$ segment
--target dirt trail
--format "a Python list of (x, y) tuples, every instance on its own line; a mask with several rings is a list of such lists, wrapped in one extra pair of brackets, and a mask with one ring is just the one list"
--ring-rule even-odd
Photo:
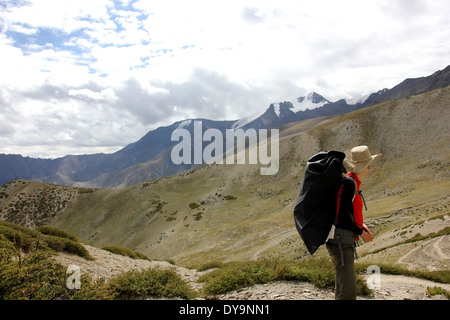
[(419, 246), (418, 246), (406, 254), (398, 260), (398, 263), (407, 264), (414, 266), (418, 264), (418, 258), (422, 261), (427, 261), (450, 262), (450, 237), (449, 235), (436, 238), (425, 241)]
[[(202, 284), (195, 281), (205, 273), (173, 265), (165, 261), (156, 261), (138, 260), (111, 253), (91, 246), (84, 245), (95, 260), (86, 260), (78, 256), (61, 253), (53, 258), (64, 266), (75, 265), (79, 266), (82, 274), (87, 273), (95, 279), (103, 278), (108, 280), (121, 273), (131, 270), (142, 270), (150, 268), (171, 268), (191, 284), (193, 288), (200, 289)], [(277, 281), (272, 283), (257, 285), (208, 298), (228, 300), (244, 300), (248, 299), (259, 300), (329, 300), (334, 299), (333, 290), (318, 288), (309, 283), (293, 281)], [(367, 298), (357, 297), (361, 299), (399, 300), (410, 299), (442, 299), (444, 296), (427, 296), (426, 291), (427, 287), (438, 286), (450, 291), (450, 285), (410, 277), (380, 274), (379, 288), (374, 290), (374, 296)]]
[(84, 273), (88, 274), (94, 279), (98, 279), (102, 278), (108, 281), (115, 276), (131, 270), (144, 270), (150, 268), (173, 269), (185, 279), (189, 281), (194, 288), (198, 288), (202, 285), (195, 281), (204, 273), (189, 269), (173, 265), (166, 261), (151, 261), (140, 259), (134, 259), (120, 255), (114, 254), (104, 250), (94, 247), (88, 245), (84, 245), (87, 250), (95, 260), (87, 260), (81, 257), (75, 255), (60, 253), (53, 258), (64, 266), (75, 265), (79, 266), (82, 274)]

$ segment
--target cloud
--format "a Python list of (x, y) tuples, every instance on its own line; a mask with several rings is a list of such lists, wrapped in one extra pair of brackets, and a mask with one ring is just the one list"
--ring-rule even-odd
[(145, 125), (171, 120), (176, 121), (188, 118), (207, 118), (221, 120), (235, 120), (240, 114), (239, 110), (252, 109), (261, 105), (266, 105), (268, 88), (246, 87), (233, 81), (226, 76), (212, 71), (196, 68), (184, 82), (162, 81), (155, 81), (150, 91), (145, 88), (135, 79), (130, 79), (125, 86), (117, 94), (120, 100), (119, 104), (126, 105), (129, 112), (136, 115), (140, 122)]
[(95, 92), (89, 89), (70, 89), (68, 92), (69, 96), (73, 96), (87, 99), (87, 101), (102, 101), (112, 103), (116, 100), (117, 100), (117, 96), (115, 94), (114, 90), (110, 88), (106, 88), (108, 89), (104, 89), (99, 92)]
[(439, 1), (427, 0), (399, 0), (393, 1), (381, 0), (377, 2), (377, 3), (381, 11), (383, 12), (392, 19), (396, 21), (408, 20), (415, 19), (419, 19), (422, 17), (427, 17), (428, 13), (432, 12), (436, 12), (437, 7), (436, 6), (440, 7), (443, 3)]
[(241, 16), (244, 21), (250, 24), (255, 24), (260, 23), (264, 21), (263, 17), (258, 8), (250, 7), (244, 7), (242, 11)]
[(108, 0), (99, 0), (95, 1), (83, 0), (76, 1), (66, 0), (53, 1), (49, 0), (41, 0), (37, 1), (31, 1), (27, 2), (22, 5), (12, 7), (7, 5), (7, 10), (3, 11), (2, 15), (9, 24), (51, 29), (60, 30), (68, 34), (76, 30), (82, 29), (87, 27), (91, 24), (89, 20), (96, 20), (107, 19), (108, 15), (108, 8), (111, 7), (112, 2)]
[(0, 130), (0, 152), (61, 156), (67, 153), (114, 150), (136, 141), (148, 131), (187, 118), (236, 119), (264, 111), (273, 102), (292, 100), (311, 91), (316, 91), (332, 101), (343, 98), (355, 98), (386, 87), (392, 87), (406, 78), (427, 75), (446, 66), (450, 50), (450, 23), (448, 19), (450, 8), (446, 0), (412, 1), (395, 0), (291, 1), (179, 1), (49, 0), (30, 0), (25, 2), (10, 2), (0, 6)]

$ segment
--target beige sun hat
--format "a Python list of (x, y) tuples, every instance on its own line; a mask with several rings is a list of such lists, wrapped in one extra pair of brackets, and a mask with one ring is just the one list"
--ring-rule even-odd
[(343, 163), (347, 170), (356, 174), (360, 173), (368, 167), (373, 161), (381, 156), (381, 154), (371, 155), (368, 147), (364, 145), (355, 147), (350, 150), (345, 151), (346, 156)]

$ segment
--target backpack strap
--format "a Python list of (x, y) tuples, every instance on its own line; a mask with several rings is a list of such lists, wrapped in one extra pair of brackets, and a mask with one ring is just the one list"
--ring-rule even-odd
[(336, 211), (335, 215), (334, 224), (335, 225), (337, 224), (339, 211), (340, 207), (341, 196), (342, 194), (343, 186), (344, 182), (342, 182), (337, 195), (336, 206)]
[(354, 196), (352, 200), (353, 201), (355, 196), (357, 195), (355, 194), (359, 194), (363, 201), (364, 206), (366, 211), (368, 210), (367, 207), (364, 196), (363, 195), (362, 190), (357, 191), (356, 188), (357, 188), (356, 185), (356, 181), (351, 177), (345, 177), (351, 180), (355, 183), (355, 191)]
[(364, 206), (366, 211), (368, 210), (367, 207), (364, 196), (363, 195), (361, 190), (359, 190), (358, 193), (361, 197), (363, 201)]
[[(354, 194), (352, 199), (352, 203), (357, 193), (357, 188), (356, 183), (354, 179), (350, 177), (344, 177), (343, 179), (337, 195), (336, 206), (336, 212), (334, 222), (335, 226), (337, 224), (339, 211), (340, 207), (341, 196), (342, 194), (344, 183), (346, 179), (349, 180), (353, 181), (354, 185), (355, 185)], [(364, 198), (363, 199), (364, 201)], [(365, 204), (365, 201), (364, 202)], [(366, 209), (367, 211), (367, 208)]]

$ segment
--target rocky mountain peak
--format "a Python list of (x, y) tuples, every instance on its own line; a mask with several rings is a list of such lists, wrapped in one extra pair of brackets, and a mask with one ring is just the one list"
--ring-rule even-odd
[(297, 100), (300, 104), (301, 103), (305, 101), (305, 99), (315, 104), (326, 102), (330, 102), (321, 95), (315, 92), (311, 92), (306, 96), (305, 96), (297, 98)]

